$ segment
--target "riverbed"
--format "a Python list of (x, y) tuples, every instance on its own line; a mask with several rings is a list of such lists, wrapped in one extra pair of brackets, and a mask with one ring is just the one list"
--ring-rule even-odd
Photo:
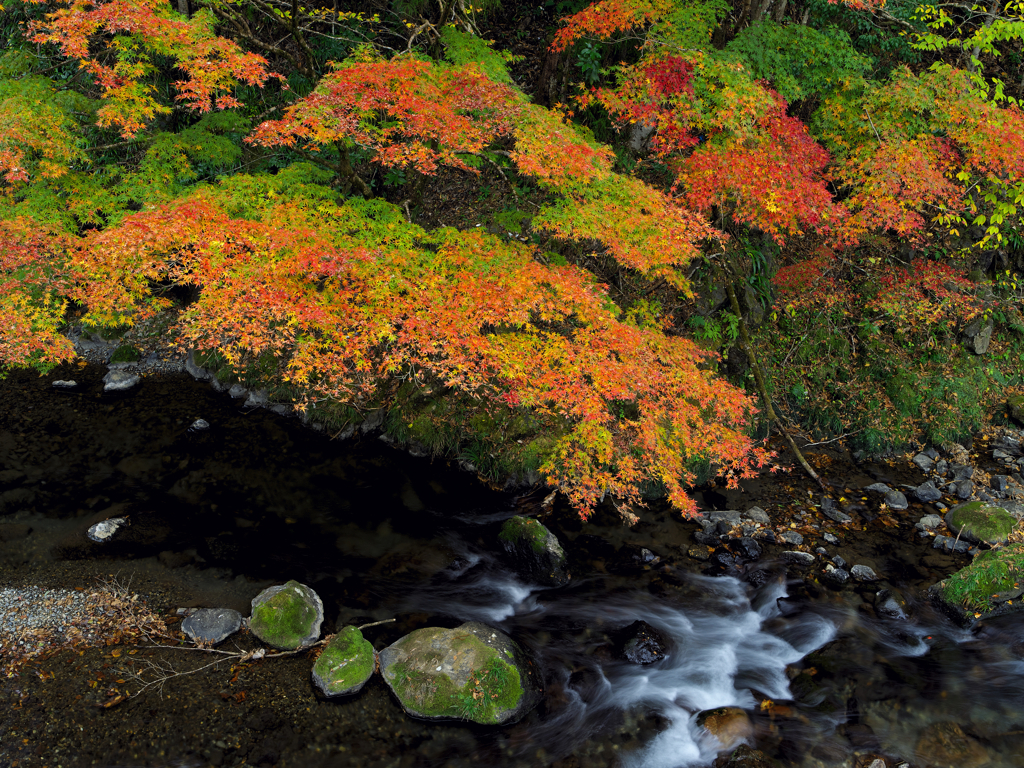
[[(718, 706), (741, 706), (754, 724), (754, 745), (781, 766), (858, 768), (880, 758), (886, 766), (927, 765), (930, 734), (954, 722), (984, 765), (1019, 767), (1024, 748), (1024, 624), (1012, 615), (964, 629), (926, 600), (926, 588), (969, 562), (969, 556), (935, 551), (912, 523), (928, 510), (918, 503), (902, 514), (881, 514), (867, 495), (851, 524), (836, 528), (815, 512), (820, 492), (799, 473), (770, 474), (732, 490), (714, 485), (696, 491), (703, 509), (766, 509), (774, 526), (803, 530), (809, 545), (823, 545), (816, 568), (796, 569), (781, 558), (786, 547), (766, 543), (757, 560), (719, 551), (706, 561), (689, 556), (701, 527), (654, 502), (630, 528), (608, 507), (583, 524), (560, 500), (545, 508), (543, 489), (495, 490), (448, 462), (412, 457), (369, 434), (341, 442), (279, 414), (252, 408), (187, 377), (147, 377), (131, 392), (103, 394), (101, 367), (81, 366), (47, 374), (15, 373), (0, 384), (0, 588), (96, 591), (104, 582), (137, 594), (172, 628), (181, 607), (227, 607), (248, 614), (250, 600), (267, 586), (294, 579), (313, 587), (325, 602), (325, 634), (347, 625), (396, 619), (366, 632), (378, 651), (415, 628), (481, 621), (509, 632), (537, 663), (545, 683), (542, 704), (518, 723), (502, 728), (423, 722), (406, 716), (378, 676), (348, 700), (327, 700), (312, 686), (309, 656), (213, 666), (190, 675), (211, 660), (185, 650), (154, 650), (138, 638), (45, 654), (0, 684), (0, 766), (558, 766), (674, 768), (711, 765), (718, 749), (694, 721), (697, 712)], [(503, 560), (496, 532), (512, 514), (537, 515), (567, 549), (572, 581), (557, 590), (528, 583)], [(817, 467), (851, 498), (869, 482), (915, 482), (914, 468), (895, 460), (856, 465), (838, 448), (817, 452)], [(631, 664), (614, 653), (614, 633), (639, 619), (655, 627), (672, 642), (669, 657), (648, 667)], [(820, 563), (834, 556), (873, 567), (882, 580), (832, 589), (820, 584)], [(132, 521), (127, 535), (100, 545), (84, 536), (91, 524), (116, 514)], [(892, 619), (875, 610), (883, 586), (900, 591), (908, 603), (908, 619)], [(156, 665), (170, 671), (164, 684), (133, 695)], [(224, 647), (257, 648), (255, 639), (243, 633)], [(73, 390), (54, 390), (53, 379), (76, 379)], [(837, 545), (816, 539), (833, 530)]]

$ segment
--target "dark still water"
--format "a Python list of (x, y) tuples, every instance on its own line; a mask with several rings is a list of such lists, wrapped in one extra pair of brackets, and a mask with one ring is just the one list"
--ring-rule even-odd
[[(165, 616), (178, 607), (230, 607), (249, 615), (249, 601), (266, 586), (294, 578), (316, 589), (325, 604), (324, 634), (344, 626), (394, 618), (395, 623), (366, 630), (378, 651), (415, 628), (481, 621), (505, 630), (530, 653), (545, 679), (543, 704), (514, 726), (495, 728), (421, 722), (405, 715), (378, 676), (353, 698), (328, 701), (312, 685), (308, 655), (180, 675), (110, 710), (97, 706), (110, 684), (132, 690), (131, 673), (152, 660), (186, 673), (211, 661), (186, 651), (63, 651), (0, 683), (0, 766), (495, 766), (607, 766), (665, 768), (711, 765), (717, 745), (694, 724), (697, 711), (728, 705), (745, 708), (754, 724), (756, 746), (784, 766), (856, 768), (880, 757), (891, 768), (904, 760), (918, 768), (947, 764), (932, 742), (962, 742), (957, 765), (1024, 766), (1024, 624), (1013, 617), (968, 631), (954, 627), (913, 595), (944, 566), (922, 547), (892, 543), (912, 613), (909, 621), (880, 620), (868, 606), (876, 586), (833, 592), (809, 587), (791, 576), (771, 554), (715, 577), (685, 555), (697, 526), (654, 508), (631, 530), (601, 511), (586, 525), (560, 506), (543, 518), (568, 551), (573, 578), (567, 588), (549, 589), (523, 582), (503, 561), (497, 535), (501, 522), (515, 513), (539, 514), (542, 492), (520, 496), (492, 491), (442, 462), (413, 458), (369, 436), (341, 443), (264, 410), (252, 411), (190, 379), (146, 379), (136, 391), (116, 396), (101, 394), (103, 369), (87, 367), (47, 375), (14, 374), (0, 385), (0, 587), (86, 587), (115, 574)], [(671, 640), (668, 658), (647, 667), (632, 665), (614, 654), (615, 633), (640, 618)], [(129, 516), (132, 524), (122, 539), (100, 546), (84, 537), (89, 525), (116, 514)], [(51, 380), (74, 377), (81, 385), (73, 392), (53, 391)], [(644, 565), (643, 546), (661, 556), (655, 565)], [(198, 417), (211, 424), (206, 432), (188, 430)], [(224, 646), (255, 647), (245, 635)]]

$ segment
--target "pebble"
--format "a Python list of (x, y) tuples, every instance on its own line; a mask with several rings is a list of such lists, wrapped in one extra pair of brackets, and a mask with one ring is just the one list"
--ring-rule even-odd
[(51, 589), (35, 586), (20, 588), (0, 588), (0, 640), (14, 640), (20, 645), (33, 644), (33, 639), (24, 637), (26, 633), (44, 632), (62, 635), (68, 627), (96, 615), (99, 608), (87, 592), (60, 588)]

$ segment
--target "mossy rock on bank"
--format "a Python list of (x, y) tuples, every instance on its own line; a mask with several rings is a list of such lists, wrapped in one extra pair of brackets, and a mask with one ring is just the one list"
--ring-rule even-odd
[(539, 702), (541, 694), (536, 671), (517, 644), (504, 632), (477, 622), (467, 622), (454, 629), (428, 628), (416, 630), (380, 652), (379, 661), (382, 676), (408, 715), (429, 720), (450, 719), (466, 720), (486, 725), (502, 725), (518, 720)]
[(1003, 508), (990, 505), (980, 501), (974, 501), (959, 505), (948, 512), (945, 518), (946, 525), (958, 536), (973, 543), (1001, 544), (1006, 542), (1010, 533), (1018, 522), (1016, 518)]
[(571, 578), (565, 566), (566, 555), (559, 541), (545, 526), (535, 519), (515, 515), (504, 523), (499, 534), (499, 539), (520, 575), (535, 582), (551, 586), (564, 586)]
[(322, 602), (316, 592), (307, 586), (292, 580), (283, 585), (269, 587), (252, 600), (252, 614), (250, 620), (250, 629), (260, 640), (278, 649), (291, 650), (311, 645), (318, 639), (324, 615)]
[(312, 670), (312, 676), (315, 683), (324, 694), (329, 697), (353, 694), (361, 690), (374, 672), (376, 664), (376, 656), (373, 646), (363, 638), (360, 630), (354, 626), (346, 626), (328, 643), (318, 658)]
[(1020, 395), (1009, 398), (1007, 402), (1007, 409), (1009, 417), (1015, 421), (1018, 425), (1024, 425), (1024, 395)]
[(1017, 609), (1024, 594), (1024, 544), (1012, 544), (1003, 548), (985, 551), (978, 555), (971, 564), (938, 584), (938, 592), (942, 599), (959, 609), (974, 613), (987, 613), (995, 610), (1006, 609)]

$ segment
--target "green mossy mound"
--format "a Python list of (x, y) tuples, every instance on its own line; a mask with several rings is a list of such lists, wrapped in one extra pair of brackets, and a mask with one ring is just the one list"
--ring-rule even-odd
[(1001, 507), (992, 506), (980, 501), (975, 501), (959, 505), (946, 514), (945, 522), (951, 530), (965, 540), (976, 543), (999, 544), (1006, 542), (1010, 533), (1018, 522), (1016, 518)]
[(291, 650), (310, 645), (318, 639), (323, 618), (323, 608), (320, 597), (310, 588), (293, 580), (283, 585), (271, 587), (260, 593), (252, 602), (252, 614), (250, 620), (250, 629), (260, 640), (278, 649)]
[(565, 567), (566, 555), (557, 538), (542, 524), (534, 519), (515, 515), (503, 524), (498, 537), (519, 572), (523, 577), (535, 582), (551, 586), (561, 586), (567, 583), (571, 578)]
[(131, 345), (120, 345), (113, 353), (109, 362), (112, 364), (137, 362), (141, 357), (140, 351), (135, 347)]
[(408, 714), (425, 719), (460, 719), (487, 725), (501, 725), (516, 721), (536, 705), (540, 697), (535, 671), (517, 644), (501, 631), (476, 622), (468, 622), (454, 629), (426, 628), (414, 631), (379, 653), (381, 675)]
[(363, 638), (360, 630), (353, 626), (346, 626), (327, 644), (314, 666), (312, 672), (313, 680), (323, 693), (330, 697), (357, 693), (372, 675), (376, 665), (376, 656), (373, 646)]
[(954, 574), (938, 585), (941, 597), (953, 605), (974, 613), (987, 613), (1003, 605), (1013, 609), (1024, 594), (1024, 544), (1013, 544), (1003, 548), (986, 551), (977, 556), (970, 565)]

